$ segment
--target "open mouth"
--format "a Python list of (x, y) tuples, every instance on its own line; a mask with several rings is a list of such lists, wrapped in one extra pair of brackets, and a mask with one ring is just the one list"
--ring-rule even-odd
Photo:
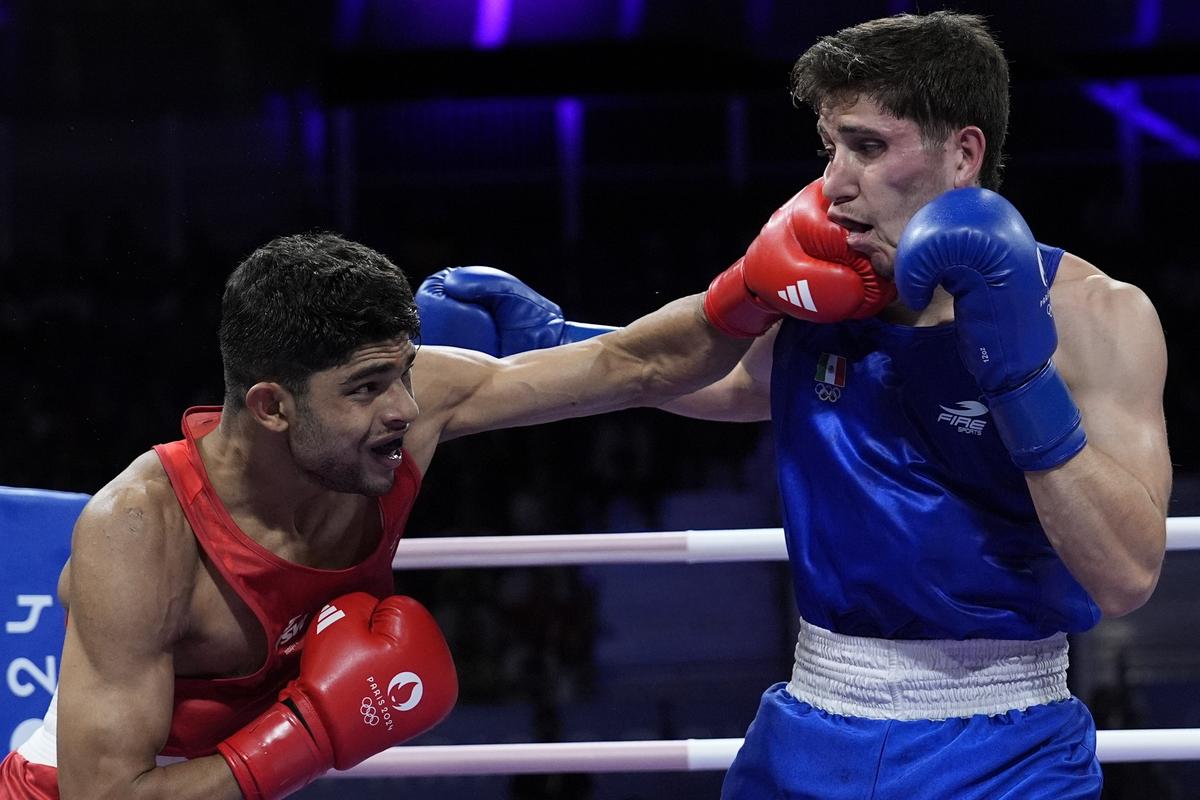
[(395, 462), (399, 462), (402, 458), (403, 435), (401, 435), (385, 441), (370, 448), (373, 453), (389, 461)]

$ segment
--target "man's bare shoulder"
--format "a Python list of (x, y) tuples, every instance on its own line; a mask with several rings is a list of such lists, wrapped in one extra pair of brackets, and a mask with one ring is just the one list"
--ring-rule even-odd
[[(500, 361), (484, 353), (448, 346), (427, 345), (420, 348), (412, 369), (414, 389), (424, 414), (427, 405), (438, 407), (454, 405), (471, 392), (481, 375), (497, 368)], [(435, 392), (436, 396), (427, 396)]]
[(175, 587), (169, 594), (177, 594), (193, 583), (198, 559), (198, 550), (185, 517), (159, 459), (152, 450), (139, 457), (92, 497), (77, 520), (73, 536), (68, 585), (71, 595), (88, 594), (91, 589), (120, 593), (146, 591), (158, 594), (167, 586)]
[(413, 364), (412, 375), (414, 396), (420, 408), (420, 413), (411, 426), (405, 438), (405, 445), (422, 474), (427, 470), (446, 426), (460, 404), (498, 369), (499, 361), (489, 355), (459, 348), (429, 345), (421, 348)]
[[(1110, 324), (1127, 320), (1134, 323), (1153, 321), (1157, 327), (1157, 315), (1150, 300), (1140, 288), (1132, 284), (1114, 279), (1093, 264), (1070, 253), (1065, 253), (1051, 291), (1057, 323), (1080, 321), (1084, 324)], [(1113, 314), (1120, 316), (1117, 320), (1112, 319)]]
[(1157, 313), (1147, 295), (1136, 285), (1114, 279), (1089, 262), (1069, 253), (1064, 256), (1051, 292), (1055, 322), (1059, 338), (1059, 349), (1056, 360), (1071, 385), (1080, 378), (1079, 369), (1113, 369), (1122, 364), (1141, 364), (1143, 369), (1165, 360), (1165, 347), (1162, 329)]
[(82, 511), (80, 522), (89, 530), (93, 527), (107, 527), (112, 519), (143, 520), (142, 524), (134, 527), (144, 528), (149, 524), (160, 530), (167, 524), (185, 522), (182, 512), (163, 466), (155, 451), (146, 451), (95, 494)]
[(1061, 310), (1069, 310), (1071, 314), (1105, 314), (1122, 309), (1133, 314), (1153, 312), (1153, 307), (1144, 292), (1135, 285), (1112, 278), (1093, 264), (1070, 253), (1064, 253), (1050, 294), (1057, 317)]

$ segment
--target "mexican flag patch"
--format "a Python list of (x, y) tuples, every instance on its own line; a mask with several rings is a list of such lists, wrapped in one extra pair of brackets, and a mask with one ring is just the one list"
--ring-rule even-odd
[(826, 353), (822, 353), (818, 362), (814, 379), (819, 382), (841, 387), (845, 386), (847, 363), (845, 357)]

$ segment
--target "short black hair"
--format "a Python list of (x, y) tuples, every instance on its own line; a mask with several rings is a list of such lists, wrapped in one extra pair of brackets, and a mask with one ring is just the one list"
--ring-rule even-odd
[(926, 15), (903, 14), (869, 21), (821, 38), (798, 59), (791, 72), (791, 92), (796, 101), (810, 104), (819, 114), (823, 105), (851, 101), (863, 94), (891, 115), (916, 122), (926, 142), (939, 142), (955, 128), (973, 125), (980, 128), (987, 142), (980, 174), (980, 185), (993, 190), (999, 189), (1009, 111), (1009, 69), (1004, 53), (980, 16), (940, 10)]
[(225, 284), (219, 335), (225, 382), (225, 405), (241, 409), (247, 389), (260, 380), (276, 381), (302, 397), (309, 375), (347, 362), (355, 351), (369, 344), (419, 336), (419, 318), (409, 281), (399, 268), (377, 251), (332, 233), (318, 232), (277, 238), (254, 251), (232, 273)]

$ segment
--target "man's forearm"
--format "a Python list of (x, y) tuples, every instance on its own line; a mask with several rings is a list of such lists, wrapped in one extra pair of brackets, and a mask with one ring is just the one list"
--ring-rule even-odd
[(617, 357), (633, 359), (643, 365), (640, 405), (658, 405), (695, 391), (721, 379), (733, 369), (755, 339), (749, 338), (733, 338), (719, 331), (708, 322), (703, 309), (703, 294), (696, 294), (673, 302), (606, 337)]
[(95, 770), (81, 770), (82, 780), (77, 782), (68, 779), (69, 769), (59, 768), (61, 800), (96, 800), (100, 798), (120, 798), (124, 800), (242, 800), (243, 796), (228, 766), (222, 757), (214, 755), (151, 769), (121, 787), (113, 783), (101, 784)]
[(1079, 581), (1107, 616), (1119, 616), (1133, 611), (1146, 602), (1157, 583), (1165, 548), (1165, 514), (1147, 489), (1112, 458), (1089, 444), (1076, 456), (1053, 470), (1027, 473), (1027, 482), (1047, 537), (1075, 578)]

